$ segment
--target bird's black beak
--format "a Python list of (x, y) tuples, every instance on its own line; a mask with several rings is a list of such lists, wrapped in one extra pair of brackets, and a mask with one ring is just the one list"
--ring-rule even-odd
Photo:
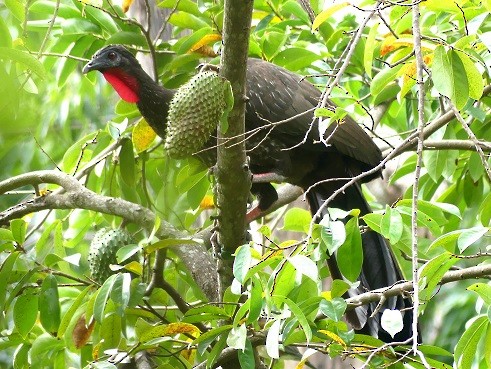
[(83, 67), (82, 72), (84, 74), (86, 74), (91, 71), (96, 70), (103, 70), (103, 69), (108, 67), (107, 63), (105, 61), (101, 61), (96, 58), (90, 61)]

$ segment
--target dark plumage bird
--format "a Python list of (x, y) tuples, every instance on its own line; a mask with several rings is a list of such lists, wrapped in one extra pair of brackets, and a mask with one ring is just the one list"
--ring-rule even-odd
[[(382, 157), (379, 149), (365, 131), (350, 117), (346, 116), (343, 123), (338, 125), (327, 146), (319, 140), (319, 133), (317, 125), (311, 128), (313, 113), (298, 115), (317, 106), (321, 92), (314, 86), (297, 75), (273, 64), (257, 59), (248, 59), (247, 80), (246, 132), (272, 122), (281, 121), (294, 116), (295, 118), (270, 130), (266, 129), (246, 140), (251, 172), (255, 175), (274, 173), (285, 178), (285, 182), (300, 186), (305, 189), (320, 181), (339, 178), (343, 180), (325, 182), (314, 187), (308, 194), (307, 198), (313, 215), (333, 192), (346, 182), (346, 178), (355, 176), (378, 165)], [(134, 56), (121, 45), (109, 45), (98, 51), (83, 69), (84, 73), (94, 70), (99, 70), (123, 99), (136, 104), (142, 114), (159, 136), (165, 137), (167, 116), (170, 102), (175, 92), (160, 86), (146, 74)], [(352, 291), (351, 295), (369, 290), (390, 286), (403, 278), (396, 262), (384, 238), (372, 231), (362, 234), (364, 258), (358, 291)], [(387, 342), (403, 340), (411, 337), (411, 325), (412, 313), (410, 309), (404, 313), (404, 329), (393, 338), (380, 327), (380, 312), (370, 317), (376, 305), (356, 308), (356, 314), (352, 314), (347, 318), (357, 331), (375, 336)], [(348, 210), (356, 208), (361, 209), (361, 215), (371, 212), (358, 184), (338, 195), (329, 206)], [(258, 196), (260, 209), (267, 209), (278, 197), (271, 183), (255, 183), (251, 191)], [(411, 299), (399, 296), (387, 300), (383, 308), (396, 309), (412, 308)], [(207, 150), (198, 157), (209, 167), (214, 165), (216, 160), (215, 150)], [(342, 278), (333, 255), (328, 262), (333, 278)], [(336, 125), (332, 124), (326, 133), (326, 137), (331, 134)], [(213, 137), (209, 142), (209, 147), (213, 147)], [(373, 179), (378, 173), (364, 180)]]

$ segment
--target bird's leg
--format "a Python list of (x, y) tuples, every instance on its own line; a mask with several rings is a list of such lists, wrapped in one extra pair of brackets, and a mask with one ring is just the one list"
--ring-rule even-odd
[(270, 183), (272, 182), (277, 183), (281, 183), (288, 182), (288, 181), (287, 177), (281, 175), (273, 172), (267, 172), (269, 173), (253, 174), (252, 183)]
[(278, 200), (278, 195), (275, 188), (269, 183), (253, 183), (251, 188), (251, 192), (257, 197), (257, 203), (247, 212), (246, 217), (246, 222), (248, 223), (255, 219), (256, 219), (276, 201)]

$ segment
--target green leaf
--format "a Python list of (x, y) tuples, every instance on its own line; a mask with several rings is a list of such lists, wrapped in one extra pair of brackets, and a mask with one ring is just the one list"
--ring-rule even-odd
[(375, 97), (383, 91), (388, 85), (393, 83), (400, 70), (403, 65), (399, 65), (392, 68), (388, 68), (384, 69), (375, 75), (370, 85), (370, 89), (371, 95)]
[(365, 43), (364, 56), (364, 67), (365, 71), (370, 78), (372, 77), (372, 68), (374, 51), (377, 44), (376, 37), (379, 23), (375, 23), (370, 29)]
[(321, 300), (319, 307), (319, 310), (328, 318), (336, 322), (341, 321), (346, 310), (347, 305), (344, 299), (340, 298), (334, 298), (331, 300)]
[(383, 215), (380, 226), (381, 226), (381, 233), (384, 237), (388, 239), (391, 244), (396, 244), (401, 239), (403, 232), (403, 221), (402, 217), (400, 213), (397, 209), (386, 206), (385, 214)]
[(84, 290), (79, 293), (76, 298), (67, 310), (63, 316), (61, 320), (57, 334), (57, 338), (62, 338), (64, 335), (69, 325), (77, 310), (81, 305), (85, 298), (87, 294), (93, 287), (88, 285)]
[(13, 312), (13, 318), (14, 324), (19, 334), (25, 339), (33, 327), (36, 321), (38, 310), (38, 296), (31, 291), (27, 292), (18, 297), (14, 305)]
[(321, 59), (321, 56), (309, 50), (303, 48), (291, 47), (293, 48), (288, 48), (281, 51), (274, 56), (272, 62), (285, 68), (292, 71), (297, 71), (311, 66), (317, 60)]
[(4, 259), (0, 267), (0, 307), (2, 311), (4, 311), (6, 298), (8, 296), (7, 292), (7, 288), (13, 267), (16, 261), (20, 254), (19, 252), (13, 252)]
[(385, 309), (382, 314), (381, 321), (381, 325), (384, 330), (390, 334), (392, 338), (398, 333), (402, 331), (404, 325), (403, 322), (403, 318), (401, 313), (399, 310), (395, 310)]
[(421, 269), (419, 280), (421, 291), (420, 290), (421, 301), (424, 305), (419, 308), (423, 310), (430, 299), (436, 286), (440, 283), (443, 276), (459, 259), (449, 252), (441, 254), (427, 262)]
[(208, 24), (200, 18), (188, 13), (184, 12), (173, 12), (168, 21), (171, 24), (178, 27), (187, 28), (193, 30), (198, 31), (203, 28), (208, 27)]
[(279, 359), (279, 341), (280, 329), (282, 321), (279, 319), (273, 322), (268, 331), (266, 339), (266, 349), (267, 353), (271, 358), (275, 359)]
[(117, 315), (117, 314), (113, 312), (104, 317), (100, 329), (101, 334), (101, 338), (104, 340), (103, 347), (105, 349), (113, 348), (117, 348), (121, 339), (121, 330), (122, 326), (121, 317)]
[(91, 154), (87, 148), (88, 143), (92, 142), (99, 132), (92, 132), (79, 140), (70, 147), (65, 153), (62, 160), (62, 168), (64, 172), (72, 174), (75, 169), (79, 169), (81, 164), (91, 159)]
[(263, 52), (267, 59), (270, 60), (277, 55), (287, 40), (288, 34), (284, 32), (272, 31), (266, 31), (262, 40), (262, 48)]
[(256, 276), (252, 276), (252, 280), (250, 292), (250, 296), (249, 301), (250, 301), (249, 308), (249, 313), (247, 319), (247, 323), (249, 324), (257, 321), (260, 315), (262, 310), (263, 300), (263, 287), (260, 279)]
[(90, 19), (95, 23), (96, 23), (104, 29), (105, 29), (110, 36), (116, 34), (121, 33), (119, 27), (111, 16), (105, 12), (90, 6), (86, 6), (83, 11), (88, 17)]
[(208, 355), (206, 368), (212, 368), (213, 365), (216, 361), (223, 350), (226, 346), (227, 335), (222, 335), (218, 341), (214, 346)]
[(237, 327), (233, 327), (230, 331), (227, 337), (227, 345), (230, 347), (234, 348), (234, 349), (243, 351), (245, 349), (247, 334), (247, 328), (245, 324), (242, 324)]
[(21, 24), (24, 22), (25, 18), (25, 11), (23, 3), (19, 0), (5, 0), (4, 2), (5, 6), (9, 9), (11, 13), (19, 22)]
[(491, 306), (491, 286), (487, 284), (483, 283), (476, 283), (466, 288), (469, 290), (473, 291), (479, 295), (486, 305)]
[(314, 31), (318, 29), (322, 23), (323, 23), (333, 15), (333, 14), (347, 6), (350, 5), (348, 2), (341, 2), (343, 3), (338, 3), (331, 6), (325, 9), (317, 15), (313, 22), (312, 27), (312, 31)]
[(459, 369), (471, 369), (472, 365), (476, 358), (477, 349), (479, 342), (485, 333), (490, 324), (486, 316), (480, 316), (475, 318), (471, 325), (469, 326), (461, 337), (455, 347), (455, 361)]
[(243, 350), (238, 351), (238, 357), (241, 369), (255, 369), (255, 364), (254, 351), (251, 343), (249, 339), (247, 338), (245, 342), (245, 345)]
[[(341, 221), (337, 220), (332, 222), (327, 216), (321, 222), (322, 227), (321, 230), (321, 237), (325, 244), (330, 255), (333, 255), (338, 249), (341, 246), (345, 243), (346, 239), (346, 233), (345, 224)], [(327, 219), (327, 228), (325, 225), (325, 219)]]
[(475, 100), (479, 100), (483, 93), (484, 86), (484, 82), (481, 74), (477, 68), (475, 64), (468, 55), (460, 51), (454, 50), (455, 54), (459, 57), (464, 67), (467, 77), (469, 89), (469, 97)]
[(133, 187), (136, 185), (136, 169), (135, 160), (132, 141), (128, 138), (124, 138), (119, 156), (120, 161), (120, 165), (119, 165), (121, 177), (128, 186)]
[(131, 275), (128, 273), (121, 273), (116, 276), (111, 293), (111, 298), (118, 307), (118, 310), (121, 316), (124, 310), (128, 305), (130, 300), (131, 284)]
[(378, 233), (381, 233), (381, 223), (383, 216), (383, 214), (375, 213), (368, 213), (370, 214), (366, 214), (361, 217), (363, 220), (370, 228)]
[[(86, 19), (82, 18), (69, 18), (71, 19), (64, 20), (61, 24), (62, 29), (64, 35), (82, 35), (91, 34), (95, 35), (101, 33), (101, 29), (96, 25), (90, 21)], [(85, 8), (88, 9), (89, 7)]]
[(481, 239), (490, 229), (486, 227), (482, 227), (478, 226), (479, 227), (474, 227), (469, 229), (463, 230), (459, 236), (457, 241), (457, 245), (461, 253), (463, 252), (471, 245), (475, 242)]
[(200, 355), (204, 355), (203, 354), (211, 343), (219, 336), (221, 335), (226, 338), (228, 334), (225, 334), (233, 328), (233, 325), (224, 325), (210, 330), (204, 333), (199, 337), (192, 342), (195, 346), (197, 343), (197, 350)]
[(310, 212), (304, 209), (297, 208), (293, 208), (288, 210), (284, 217), (283, 230), (301, 232), (307, 232), (310, 226), (310, 223), (312, 219)]
[(7, 49), (12, 47), (12, 37), (11, 37), (9, 29), (3, 17), (1, 17), (0, 20), (0, 45), (4, 45)]
[(284, 300), (285, 303), (288, 307), (292, 313), (292, 314), (298, 321), (306, 337), (307, 343), (312, 339), (312, 331), (310, 327), (309, 323), (304, 313), (300, 307), (294, 302), (288, 298), (285, 297)]
[(105, 307), (111, 293), (117, 274), (114, 274), (109, 277), (98, 291), (94, 303), (94, 313), (93, 311), (94, 318), (97, 322), (101, 323), (104, 317), (104, 313)]
[(54, 336), (57, 334), (60, 324), (60, 308), (57, 279), (53, 274), (48, 274), (42, 282), (41, 289), (39, 296), (39, 315), (41, 324), (46, 331)]
[(212, 320), (217, 320), (230, 318), (230, 315), (222, 308), (210, 305), (206, 305), (194, 308), (187, 311), (184, 316), (182, 320), (183, 322), (192, 323), (203, 321)]
[(22, 65), (33, 72), (37, 75), (42, 79), (46, 79), (46, 72), (43, 65), (38, 59), (31, 55), (25, 52), (15, 49), (4, 47), (0, 47), (0, 59), (6, 60), (5, 59), (13, 61)]
[(249, 245), (242, 245), (237, 249), (234, 261), (233, 268), (233, 275), (242, 285), (246, 282), (245, 278), (249, 269), (251, 261), (251, 253)]
[(318, 269), (316, 263), (306, 256), (301, 254), (297, 254), (292, 256), (287, 258), (287, 259), (299, 273), (306, 276), (316, 282), (318, 281)]
[[(274, 284), (272, 288), (272, 293), (275, 297), (278, 296), (282, 296), (286, 297), (292, 291), (295, 286), (296, 270), (292, 264), (288, 262), (285, 262), (279, 265), (279, 270), (275, 273), (273, 273), (274, 277)], [(275, 301), (279, 306), (281, 301)]]
[(10, 224), (10, 227), (14, 240), (20, 245), (24, 244), (27, 227), (27, 223), (22, 219), (13, 219)]
[(339, 269), (344, 277), (351, 281), (356, 281), (361, 271), (363, 260), (362, 240), (358, 224), (358, 218), (354, 217), (349, 220), (346, 224), (347, 237), (345, 243), (338, 249), (336, 258)]
[(432, 67), (432, 73), (434, 85), (437, 91), (441, 94), (451, 99), (458, 109), (462, 109), (467, 102), (469, 95), (469, 83), (463, 63), (455, 51), (451, 50), (445, 53), (445, 48), (440, 45), (435, 49)]

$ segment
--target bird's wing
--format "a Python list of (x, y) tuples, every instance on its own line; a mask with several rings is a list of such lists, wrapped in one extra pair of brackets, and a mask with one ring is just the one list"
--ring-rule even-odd
[[(294, 146), (301, 142), (308, 131), (306, 142), (301, 146), (305, 149), (315, 151), (328, 151), (334, 149), (347, 156), (372, 166), (377, 165), (381, 159), (381, 152), (366, 132), (351, 117), (346, 116), (343, 123), (338, 125), (335, 133), (329, 142), (333, 147), (327, 148), (321, 143), (313, 143), (319, 141), (317, 120), (311, 128), (313, 120), (313, 111), (299, 115), (316, 107), (321, 94), (317, 88), (299, 76), (283, 68), (259, 59), (248, 59), (247, 92), (248, 100), (247, 104), (246, 129), (250, 130), (267, 124), (281, 121), (291, 116), (295, 118), (274, 128), (276, 136), (287, 146)], [(326, 132), (327, 137), (334, 128), (334, 123)], [(332, 101), (327, 102), (332, 107), (336, 106)]]

